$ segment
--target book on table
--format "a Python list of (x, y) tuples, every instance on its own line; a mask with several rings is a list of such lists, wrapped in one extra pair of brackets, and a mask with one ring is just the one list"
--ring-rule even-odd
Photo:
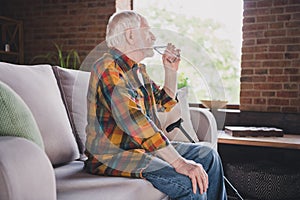
[(233, 136), (240, 137), (248, 137), (246, 136), (259, 137), (281, 137), (284, 135), (283, 130), (278, 128), (272, 127), (259, 127), (241, 126), (225, 126), (225, 133), (226, 133)]

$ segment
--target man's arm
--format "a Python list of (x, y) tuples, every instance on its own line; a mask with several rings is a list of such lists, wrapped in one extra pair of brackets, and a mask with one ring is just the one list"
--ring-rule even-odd
[[(188, 176), (191, 180), (194, 194), (195, 192), (196, 194), (197, 186), (198, 185), (201, 194), (207, 190), (208, 186), (208, 176), (201, 164), (197, 163), (193, 161), (184, 159), (182, 156), (178, 155), (173, 151), (176, 151), (174, 147), (173, 148), (169, 147), (170, 145), (164, 148), (157, 151), (158, 156), (159, 156), (173, 166), (176, 171), (181, 174)], [(177, 71), (179, 66), (180, 58), (180, 50), (175, 48), (175, 46), (171, 44), (168, 44), (167, 48), (163, 56), (163, 61), (165, 72), (165, 78), (164, 89), (170, 97), (175, 98), (176, 93), (177, 89)]]

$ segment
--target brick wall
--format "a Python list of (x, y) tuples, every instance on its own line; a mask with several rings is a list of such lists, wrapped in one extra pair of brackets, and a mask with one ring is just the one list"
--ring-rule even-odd
[(55, 50), (53, 43), (57, 43), (59, 45), (63, 45), (63, 50), (67, 51), (73, 49), (77, 50), (82, 61), (90, 51), (98, 44), (104, 40), (107, 21), (111, 14), (115, 12), (116, 9), (115, 0), (48, 0), (1, 0), (0, 15), (22, 20), (24, 28), (24, 49), (25, 63), (28, 64), (34, 56), (48, 53)]
[(240, 100), (240, 109), (244, 111), (283, 112), (284, 113), (300, 113), (300, 0), (244, 0), (243, 38), (242, 57), (241, 89)]

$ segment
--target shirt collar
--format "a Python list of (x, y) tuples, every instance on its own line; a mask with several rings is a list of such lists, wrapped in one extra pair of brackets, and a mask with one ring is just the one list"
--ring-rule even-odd
[(122, 68), (124, 72), (127, 72), (133, 68), (133, 67), (138, 65), (137, 63), (128, 57), (123, 53), (117, 49), (116, 48), (112, 48), (111, 50), (110, 48), (110, 53), (116, 61), (121, 68)]

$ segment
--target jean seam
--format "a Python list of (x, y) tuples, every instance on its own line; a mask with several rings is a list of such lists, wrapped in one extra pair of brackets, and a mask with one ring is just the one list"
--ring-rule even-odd
[[(175, 181), (162, 177), (164, 176), (154, 175), (150, 173), (145, 176), (143, 177), (152, 176), (150, 177), (160, 179), (172, 184), (177, 187), (184, 190), (190, 190), (190, 191), (192, 190), (188, 187), (182, 184), (177, 183), (179, 182), (173, 182)], [(193, 199), (193, 197), (190, 198)]]

